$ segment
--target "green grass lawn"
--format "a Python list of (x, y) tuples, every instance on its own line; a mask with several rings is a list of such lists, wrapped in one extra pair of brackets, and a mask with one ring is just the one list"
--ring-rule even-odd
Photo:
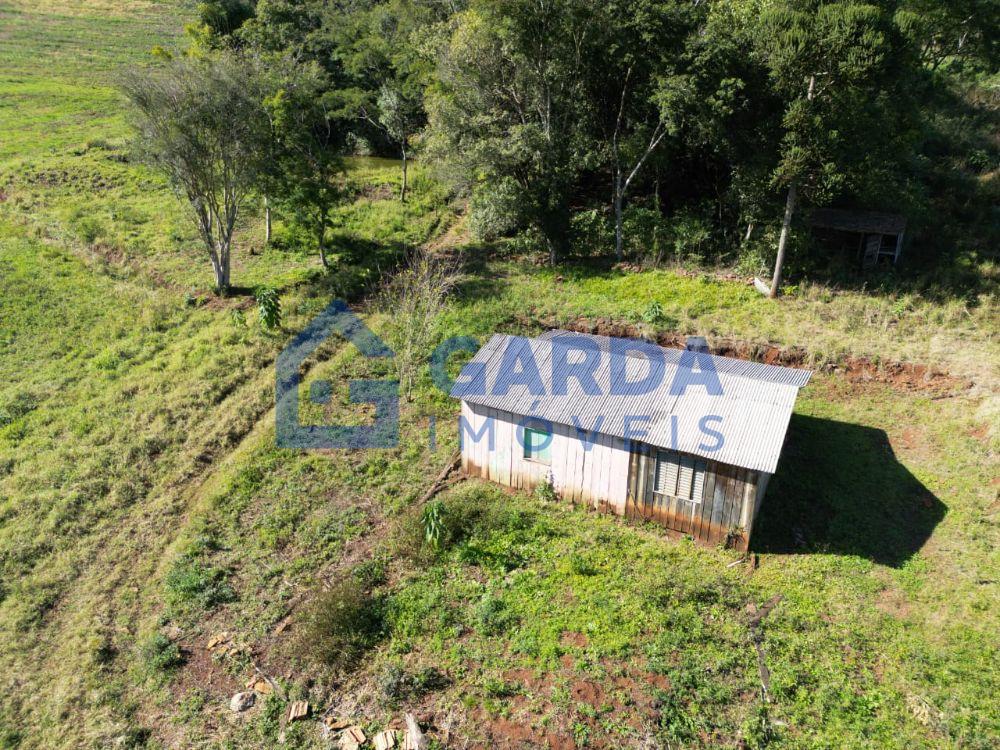
[[(400, 176), (392, 160), (348, 159), (348, 201), (338, 210), (330, 238), (337, 270), (327, 275), (293, 228), (279, 221), (273, 245), (264, 247), (256, 214), (241, 229), (233, 282), (242, 287), (273, 285), (281, 291), (285, 323), (275, 334), (260, 331), (250, 298), (213, 299), (210, 270), (181, 206), (160, 179), (131, 161), (114, 75), (122, 64), (139, 64), (150, 46), (176, 39), (190, 10), (185, 4), (116, 0), (0, 2), (0, 389), (0, 747), (273, 747), (324, 747), (315, 720), (282, 725), (287, 698), (360, 720), (371, 734), (414, 709), (440, 746), (502, 746), (516, 738), (539, 747), (571, 738), (577, 747), (995, 747), (1000, 739), (1000, 691), (996, 395), (996, 295), (957, 299), (843, 290), (805, 284), (778, 305), (706, 272), (623, 272), (579, 262), (551, 270), (465, 244), (444, 191), (419, 164), (405, 206), (392, 199)], [(406, 248), (431, 240), (460, 248), (467, 267), (437, 334), (485, 337), (494, 331), (538, 332), (532, 319), (555, 323), (608, 318), (654, 333), (671, 331), (803, 347), (817, 366), (860, 355), (933, 364), (973, 383), (973, 387), (905, 388), (824, 371), (801, 393), (779, 471), (772, 482), (752, 542), (761, 564), (751, 575), (729, 552), (666, 537), (661, 531), (470, 481), (440, 495), (444, 532), (436, 549), (424, 542), (417, 501), (455, 449), (455, 404), (423, 377), (402, 409), (401, 446), (383, 451), (302, 453), (276, 447), (272, 417), (274, 356), (335, 295), (360, 298)], [(340, 673), (314, 661), (332, 643), (309, 629), (310, 616), (330, 623), (321, 590), (347, 580), (367, 592), (350, 667)], [(334, 399), (306, 416), (330, 422), (363, 419), (347, 400), (347, 379), (389, 376), (388, 366), (333, 340), (311, 358), (308, 377), (334, 381)], [(761, 628), (771, 677), (770, 703), (763, 705), (745, 607), (782, 597)], [(257, 663), (283, 690), (231, 722), (227, 700), (251, 677)], [(205, 650), (210, 637), (230, 632), (236, 649), (226, 654)], [(393, 322), (374, 313), (367, 318), (377, 332)], [(436, 451), (429, 442), (430, 418), (436, 418)]]

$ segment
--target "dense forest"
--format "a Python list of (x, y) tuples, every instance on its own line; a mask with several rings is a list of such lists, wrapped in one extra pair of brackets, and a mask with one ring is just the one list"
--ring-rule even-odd
[(433, 165), (469, 207), (469, 227), (478, 239), (514, 238), (515, 246), (543, 249), (553, 264), (570, 255), (608, 255), (639, 264), (688, 261), (731, 264), (746, 274), (769, 274), (779, 253), (793, 273), (821, 273), (840, 281), (856, 273), (855, 259), (817, 248), (804, 224), (812, 207), (831, 206), (894, 212), (910, 218), (907, 264), (956, 282), (997, 245), (997, 71), (1000, 6), (989, 0), (908, 0), (819, 2), (815, 0), (500, 0), (357, 0), (207, 0), (186, 32), (190, 46), (181, 52), (158, 50), (162, 65), (129, 77), (124, 88), (136, 107), (141, 145), (191, 201), (221, 289), (228, 287), (232, 234), (245, 204), (278, 211), (301, 227), (328, 265), (325, 241), (329, 212), (339, 199), (334, 179), (344, 154), (390, 155), (402, 159), (402, 200), (406, 200), (408, 159), (415, 156)]

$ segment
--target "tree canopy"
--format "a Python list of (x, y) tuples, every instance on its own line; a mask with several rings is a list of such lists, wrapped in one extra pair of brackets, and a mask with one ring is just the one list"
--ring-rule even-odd
[[(333, 181), (341, 155), (375, 152), (402, 159), (401, 199), (406, 199), (408, 162), (415, 152), (470, 201), (473, 229), (488, 238), (525, 231), (539, 239), (553, 263), (570, 252), (614, 252), (618, 257), (660, 255), (661, 240), (679, 255), (708, 248), (758, 270), (790, 253), (799, 268), (829, 260), (820, 253), (798, 253), (804, 242), (794, 228), (808, 207), (835, 205), (924, 215), (931, 206), (946, 216), (956, 205), (939, 187), (951, 170), (996, 170), (998, 145), (988, 135), (996, 120), (996, 88), (998, 5), (983, 0), (718, 0), (702, 3), (679, 0), (364, 0), (348, 3), (301, 0), (211, 0), (200, 5), (197, 39), (214, 54), (240, 53), (261, 61), (263, 107), (270, 129), (268, 168), (261, 173), (262, 189), (288, 215), (314, 229), (322, 251), (326, 215), (336, 199)], [(956, 103), (978, 90), (973, 126)], [(776, 292), (782, 276), (779, 262), (772, 285)]]

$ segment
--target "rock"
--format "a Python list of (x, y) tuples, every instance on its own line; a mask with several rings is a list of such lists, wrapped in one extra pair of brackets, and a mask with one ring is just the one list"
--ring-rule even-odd
[(374, 743), (375, 750), (391, 750), (396, 747), (396, 742), (395, 733), (391, 730), (384, 730), (374, 737)]
[(294, 701), (289, 705), (287, 720), (291, 722), (308, 717), (310, 709), (309, 703), (305, 701)]
[(234, 694), (231, 699), (229, 705), (231, 710), (238, 713), (245, 711), (254, 705), (256, 698), (256, 694), (252, 691), (247, 691)]
[(255, 675), (249, 679), (245, 686), (246, 690), (250, 690), (265, 695), (272, 693), (273, 689), (272, 685), (265, 679), (259, 675)]

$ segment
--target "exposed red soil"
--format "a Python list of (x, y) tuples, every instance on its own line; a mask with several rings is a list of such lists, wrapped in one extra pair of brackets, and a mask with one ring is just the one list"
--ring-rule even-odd
[[(520, 667), (503, 673), (505, 681), (520, 692), (508, 700), (508, 709), (503, 716), (492, 716), (482, 707), (471, 712), (466, 733), (476, 738), (468, 747), (498, 749), (533, 748), (576, 749), (574, 727), (584, 726), (588, 729), (587, 748), (617, 748), (622, 746), (622, 734), (608, 734), (605, 726), (629, 726), (639, 738), (655, 725), (658, 718), (657, 691), (671, 688), (667, 677), (649, 672), (643, 664), (602, 661), (600, 666), (607, 675), (599, 679), (582, 677), (576, 671), (573, 658), (565, 654), (560, 660), (560, 667), (550, 672), (538, 673)], [(557, 708), (554, 702), (556, 691), (567, 690), (572, 708), (568, 710)]]
[(563, 646), (567, 647), (586, 648), (588, 641), (587, 637), (581, 633), (570, 631), (564, 631), (561, 635), (561, 642)]
[[(903, 391), (929, 390), (939, 392), (968, 389), (972, 383), (925, 364), (902, 362), (876, 362), (867, 357), (848, 357), (822, 366), (821, 371), (842, 373), (851, 383), (884, 383)], [(712, 354), (739, 359), (802, 369), (808, 361), (808, 351), (801, 347), (782, 347), (767, 343), (758, 343), (722, 338), (709, 342)], [(552, 318), (537, 318), (517, 315), (516, 322), (528, 328), (561, 329), (582, 333), (641, 339), (643, 334), (635, 325), (606, 318), (581, 318), (561, 324)], [(655, 341), (661, 346), (680, 349), (685, 346), (686, 336), (676, 332), (661, 332), (656, 334)]]

